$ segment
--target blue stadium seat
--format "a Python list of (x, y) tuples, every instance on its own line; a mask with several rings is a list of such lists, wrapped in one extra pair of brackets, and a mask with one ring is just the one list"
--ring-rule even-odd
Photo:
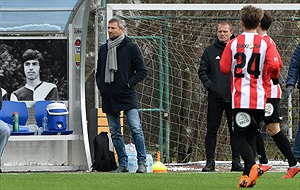
[(46, 109), (48, 104), (54, 103), (53, 101), (43, 100), (40, 101), (37, 101), (35, 104), (34, 109), (35, 107), (35, 118), (38, 126), (41, 127), (42, 127), (42, 119), (45, 114), (47, 117), (47, 109)]
[(18, 112), (19, 118), (19, 124), (21, 125), (25, 125), (28, 119), (28, 111), (27, 106), (25, 102), (15, 101), (3, 100), (2, 104), (2, 108), (0, 111), (0, 119), (7, 123), (12, 125), (13, 123), (12, 116), (14, 112)]

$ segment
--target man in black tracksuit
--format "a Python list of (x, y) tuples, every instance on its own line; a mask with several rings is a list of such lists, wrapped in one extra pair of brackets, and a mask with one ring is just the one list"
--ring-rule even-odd
[(216, 146), (218, 129), (219, 129), (224, 109), (226, 114), (228, 126), (230, 133), (230, 140), (232, 152), (232, 164), (231, 171), (243, 171), (243, 167), (240, 162), (240, 155), (235, 145), (232, 141), (232, 107), (231, 103), (230, 80), (230, 74), (225, 75), (221, 73), (220, 68), (219, 62), (222, 54), (227, 42), (234, 37), (232, 25), (225, 21), (218, 24), (217, 31), (217, 38), (214, 43), (206, 48), (201, 58), (200, 65), (198, 73), (201, 81), (208, 92), (207, 124), (207, 132), (205, 140), (206, 156), (206, 166), (201, 170), (204, 172), (208, 172), (215, 171), (215, 150)]

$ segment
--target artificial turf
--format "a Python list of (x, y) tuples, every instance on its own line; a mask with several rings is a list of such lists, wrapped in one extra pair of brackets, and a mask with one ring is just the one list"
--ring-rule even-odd
[[(147, 190), (194, 190), (226, 190), (237, 189), (237, 187), (241, 173), (233, 172), (229, 173), (216, 172), (212, 173), (184, 172), (154, 173), (141, 174), (131, 173), (117, 173), (83, 172), (57, 173), (48, 172), (44, 173), (0, 173), (0, 190), (45, 190), (49, 189), (58, 190), (97, 190)], [(300, 174), (297, 174), (293, 179), (284, 179), (280, 177), (286, 173), (280, 172), (267, 172), (258, 179), (254, 189), (271, 190), (300, 190)]]

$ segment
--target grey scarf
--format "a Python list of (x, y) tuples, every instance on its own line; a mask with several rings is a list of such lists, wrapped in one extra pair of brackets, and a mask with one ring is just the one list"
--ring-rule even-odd
[(109, 83), (109, 84), (114, 81), (114, 73), (117, 72), (118, 68), (117, 63), (117, 50), (116, 50), (119, 45), (123, 40), (125, 37), (124, 33), (122, 33), (119, 37), (114, 40), (108, 39), (107, 46), (108, 46), (108, 50), (107, 54), (105, 72), (105, 83)]

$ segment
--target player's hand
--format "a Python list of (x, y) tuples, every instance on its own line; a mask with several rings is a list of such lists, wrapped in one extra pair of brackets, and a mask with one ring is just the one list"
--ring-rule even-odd
[(279, 84), (279, 78), (275, 78), (277, 79), (272, 79), (273, 84), (275, 85)]
[(293, 92), (294, 87), (290, 85), (286, 87), (286, 89), (285, 93), (284, 98), (288, 99), (289, 97)]

